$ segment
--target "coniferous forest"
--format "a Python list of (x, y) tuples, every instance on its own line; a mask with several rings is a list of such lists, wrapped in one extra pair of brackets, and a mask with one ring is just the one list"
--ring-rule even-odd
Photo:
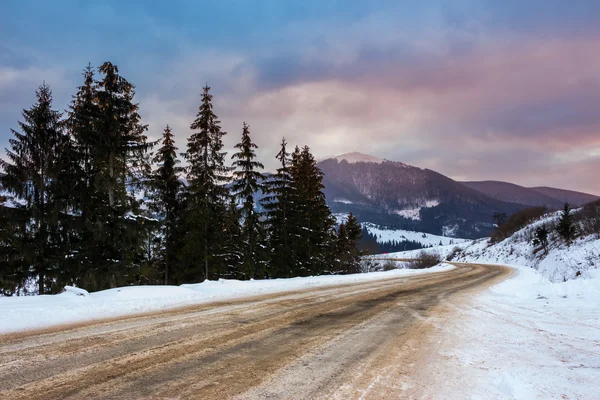
[[(263, 165), (256, 157), (257, 144), (253, 141), (251, 126), (244, 122), (236, 133), (240, 138), (231, 156), (224, 149), (224, 132), (213, 105), (213, 96), (208, 85), (202, 89), (197, 114), (188, 132), (173, 132), (165, 120), (163, 128), (146, 126), (141, 119), (135, 97), (135, 86), (121, 75), (116, 65), (108, 62), (96, 69), (88, 66), (67, 110), (61, 113), (53, 103), (51, 88), (44, 83), (35, 93), (35, 103), (23, 112), (0, 164), (0, 295), (21, 294), (34, 283), (38, 294), (61, 292), (65, 285), (74, 285), (92, 291), (125, 285), (178, 284), (221, 278), (256, 279), (359, 272), (360, 253), (357, 246), (363, 232), (353, 214), (338, 228), (323, 195), (323, 176), (308, 146), (291, 146), (282, 138), (276, 158), (278, 168), (273, 174), (264, 174)], [(150, 129), (163, 132), (161, 138), (153, 143), (147, 136)], [(175, 134), (188, 140), (184, 143), (175, 144)], [(262, 193), (260, 204), (256, 193)]]

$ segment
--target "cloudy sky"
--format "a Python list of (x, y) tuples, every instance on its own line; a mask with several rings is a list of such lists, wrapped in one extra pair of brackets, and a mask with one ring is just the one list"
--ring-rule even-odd
[(87, 63), (97, 66), (108, 60), (118, 65), (123, 76), (136, 85), (142, 116), (150, 126), (149, 136), (158, 137), (167, 122), (174, 130), (182, 150), (197, 108), (202, 86), (208, 81), (215, 97), (215, 110), (228, 132), (226, 144), (231, 147), (239, 137), (243, 121), (248, 121), (266, 166), (272, 168), (278, 140), (284, 135), (291, 144), (308, 144), (317, 157), (356, 151), (436, 170), (458, 180), (505, 180), (528, 186), (548, 185), (600, 194), (600, 1), (518, 0), (347, 1), (321, 0), (288, 1), (276, 0), (164, 1), (0, 0), (0, 147), (5, 148), (22, 110), (34, 101), (34, 89), (44, 81), (53, 88), (56, 108), (65, 109)]

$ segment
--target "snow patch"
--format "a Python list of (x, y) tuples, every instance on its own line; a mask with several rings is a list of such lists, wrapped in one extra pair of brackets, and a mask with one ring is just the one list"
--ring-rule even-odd
[(349, 200), (345, 199), (334, 199), (333, 201), (338, 203), (349, 204), (353, 204), (353, 202)]
[(403, 276), (409, 276), (448, 270), (454, 267), (447, 265), (423, 270), (398, 270), (346, 275), (330, 275), (280, 279), (242, 281), (221, 279), (217, 281), (205, 281), (201, 283), (176, 286), (132, 286), (112, 289), (80, 295), (87, 292), (78, 288), (68, 287), (65, 292), (55, 295), (0, 297), (0, 333), (5, 333), (101, 319), (117, 317), (215, 301), (237, 299), (252, 296), (300, 290), (304, 289), (382, 280)]
[(83, 289), (70, 286), (68, 286), (68, 285), (64, 287), (65, 292), (67, 293), (71, 293), (78, 296), (89, 296), (89, 292)]
[(415, 220), (421, 220), (420, 214), (421, 208), (430, 208), (438, 206), (440, 204), (439, 200), (435, 199), (430, 199), (420, 203), (417, 207), (411, 208), (394, 210), (393, 213), (394, 213), (408, 219)]

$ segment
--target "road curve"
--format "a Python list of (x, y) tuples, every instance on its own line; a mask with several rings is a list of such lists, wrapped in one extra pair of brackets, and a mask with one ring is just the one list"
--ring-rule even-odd
[(164, 399), (343, 398), (386, 398), (386, 388), (370, 391), (378, 373), (414, 357), (414, 349), (407, 348), (406, 343), (427, 334), (427, 321), (437, 314), (440, 303), (450, 299), (467, 298), (474, 292), (506, 278), (511, 272), (507, 267), (470, 264), (456, 264), (455, 270), (372, 282), (283, 293), (230, 302), (222, 302), (183, 308), (171, 311), (25, 333), (0, 336), (0, 398), (13, 399)]

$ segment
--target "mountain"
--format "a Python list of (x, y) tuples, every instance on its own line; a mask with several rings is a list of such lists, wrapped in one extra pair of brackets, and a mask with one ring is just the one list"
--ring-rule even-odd
[(530, 189), (542, 194), (552, 197), (560, 201), (564, 205), (565, 201), (574, 206), (580, 206), (600, 199), (600, 196), (579, 192), (568, 190), (554, 188), (548, 187), (532, 187)]
[(392, 228), (426, 232), (433, 234), (467, 238), (474, 238), (488, 235), (493, 228), (492, 215), (496, 212), (504, 212), (510, 214), (522, 208), (523, 205), (498, 200), (431, 170), (419, 168), (402, 163), (379, 159), (359, 153), (350, 153), (321, 160), (318, 165), (324, 173), (325, 192), (329, 205), (334, 213), (344, 213), (353, 212), (362, 221), (386, 226)]
[(563, 208), (565, 201), (576, 207), (581, 206), (587, 203), (600, 199), (600, 197), (585, 193), (567, 190), (548, 187), (525, 187), (506, 182), (498, 181), (472, 181), (460, 183), (498, 200), (530, 206), (546, 206), (551, 210)]
[(352, 153), (347, 153), (337, 156), (329, 156), (324, 158), (323, 160), (332, 159), (336, 159), (334, 160), (340, 161), (344, 160), (349, 163), (366, 162), (381, 164), (387, 160), (382, 159), (372, 156), (357, 152), (350, 152)]
[(512, 183), (497, 181), (471, 181), (467, 182), (459, 182), (466, 186), (498, 200), (529, 206), (545, 206), (552, 210), (561, 208), (564, 204), (564, 201), (530, 188), (523, 187)]

